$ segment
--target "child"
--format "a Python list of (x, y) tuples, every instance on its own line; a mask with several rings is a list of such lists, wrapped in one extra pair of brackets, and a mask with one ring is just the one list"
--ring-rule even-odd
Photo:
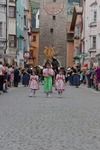
[(54, 76), (54, 72), (52, 68), (51, 69), (51, 65), (48, 61), (46, 64), (46, 68), (43, 69), (44, 85), (44, 92), (45, 92), (47, 97), (50, 98), (51, 97), (50, 94), (52, 91), (52, 77)]
[(36, 90), (40, 89), (39, 88), (39, 77), (37, 76), (35, 71), (33, 71), (32, 76), (31, 74), (29, 83), (30, 93), (30, 97), (35, 96)]
[(3, 85), (3, 91), (4, 93), (8, 93), (8, 89), (7, 80), (5, 78)]
[(65, 82), (65, 77), (62, 69), (61, 71), (60, 69), (59, 74), (56, 75), (55, 86), (56, 91), (57, 90), (59, 95), (61, 95), (65, 88), (64, 86)]

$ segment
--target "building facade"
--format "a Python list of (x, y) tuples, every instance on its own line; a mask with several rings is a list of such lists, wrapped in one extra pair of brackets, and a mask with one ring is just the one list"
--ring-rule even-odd
[(6, 53), (7, 45), (7, 12), (8, 4), (6, 0), (1, 0), (0, 3), (0, 57), (1, 61), (4, 53), (5, 54)]
[(30, 54), (30, 64), (35, 67), (38, 65), (38, 61), (39, 49), (39, 23), (40, 9), (40, 3), (36, 2), (31, 2), (32, 6), (32, 30), (31, 34), (32, 32), (31, 39)]
[(16, 62), (15, 63), (16, 58), (17, 44), (16, 29), (16, 1), (15, 0), (11, 1), (13, 0), (9, 0), (8, 7), (8, 36), (7, 34), (8, 38), (7, 43), (6, 58), (6, 62), (8, 62), (10, 64), (15, 64)]
[(30, 54), (30, 64), (35, 67), (38, 66), (38, 60), (39, 46), (39, 28), (33, 28), (32, 31), (31, 41)]
[(24, 4), (23, 6), (24, 2), (23, 0), (17, 0), (16, 2), (16, 6), (17, 20), (17, 33), (16, 31), (17, 35), (17, 64), (18, 66), (22, 66), (23, 68), (24, 64)]
[(29, 64), (29, 56), (30, 50), (31, 38), (31, 34), (32, 28), (31, 30), (32, 26), (32, 18), (31, 9), (31, 5), (30, 0), (24, 0), (24, 53), (23, 51), (24, 59), (24, 65), (27, 64)]
[(40, 28), (39, 45), (39, 65), (43, 65), (45, 62), (44, 52), (45, 46), (49, 47), (50, 48), (55, 47), (56, 53), (55, 58), (59, 63), (60, 66), (66, 67), (67, 65), (67, 31), (67, 1), (65, 0), (48, 0), (48, 3), (47, 0), (41, 0), (40, 3)]
[(87, 66), (90, 67), (97, 66), (99, 65), (100, 67), (100, 16), (99, 18), (100, 10), (100, 1), (98, 0), (88, 0), (84, 1), (85, 0), (81, 1), (81, 3), (83, 7), (83, 30), (84, 28), (83, 33), (83, 37), (81, 38), (84, 38), (83, 43), (83, 50), (86, 55), (85, 60), (84, 58), (84, 63), (89, 65)]

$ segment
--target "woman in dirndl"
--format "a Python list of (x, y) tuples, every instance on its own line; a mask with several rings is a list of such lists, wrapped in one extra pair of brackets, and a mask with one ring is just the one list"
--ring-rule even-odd
[(80, 76), (79, 72), (77, 68), (74, 69), (73, 78), (73, 84), (77, 89), (80, 85)]

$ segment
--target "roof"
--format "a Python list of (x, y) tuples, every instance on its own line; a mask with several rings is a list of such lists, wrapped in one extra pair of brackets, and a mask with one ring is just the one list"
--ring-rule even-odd
[(77, 17), (77, 15), (82, 15), (82, 7), (81, 7), (78, 5), (77, 4), (74, 8), (73, 15), (72, 19), (71, 26), (70, 30), (73, 31), (74, 31), (76, 21)]
[(91, 7), (95, 5), (97, 5), (97, 0), (96, 0), (89, 6)]
[(82, 7), (83, 7), (83, 0), (80, 0), (79, 6)]
[(71, 23), (72, 22), (68, 22), (67, 25), (67, 33), (73, 33), (73, 31), (70, 31)]
[(77, 5), (74, 7), (77, 13), (82, 13), (82, 7), (81, 7), (78, 5)]
[(40, 7), (40, 0), (30, 0), (31, 6), (33, 11), (33, 9), (39, 9)]

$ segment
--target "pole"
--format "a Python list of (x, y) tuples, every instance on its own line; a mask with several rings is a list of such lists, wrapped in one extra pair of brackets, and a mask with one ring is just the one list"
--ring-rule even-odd
[[(66, 70), (68, 66), (67, 67), (68, 63), (68, 49), (67, 51), (68, 47), (68, 44), (67, 39), (68, 29), (66, 29), (66, 44), (67, 46), (65, 52), (65, 70)], [(67, 7), (68, 9), (68, 0), (66, 0), (66, 7), (67, 5), (66, 10), (68, 11)], [(68, 13), (67, 15), (66, 21), (68, 24)]]
[(5, 53), (6, 55), (7, 45), (7, 32), (8, 22), (8, 18), (7, 13), (8, 15), (7, 11), (8, 13), (8, 1), (6, 0), (6, 46)]
[(17, 0), (15, 0), (15, 4), (16, 12), (16, 66), (18, 66), (18, 60), (17, 62), (19, 52), (18, 49), (18, 43), (17, 30)]
[[(6, 41), (6, 46), (4, 50), (4, 54), (6, 54), (7, 46), (7, 33), (8, 29), (7, 31), (8, 23), (8, 18), (7, 13), (8, 15), (7, 11), (8, 13), (8, 0), (6, 0), (6, 39), (5, 43)], [(6, 59), (4, 57), (4, 63), (6, 63)]]

